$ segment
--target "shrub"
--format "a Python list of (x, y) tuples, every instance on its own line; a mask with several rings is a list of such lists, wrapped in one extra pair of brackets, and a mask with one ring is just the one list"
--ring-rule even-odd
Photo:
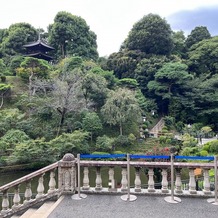
[(206, 150), (202, 150), (201, 152), (200, 150), (200, 156), (208, 156), (208, 152)]
[(209, 142), (209, 146), (210, 144), (209, 148), (209, 152), (217, 154), (218, 152), (218, 140), (214, 140), (214, 141)]
[(109, 137), (105, 135), (100, 137), (97, 137), (96, 144), (96, 146), (97, 150), (98, 150), (102, 152), (107, 152), (111, 151), (113, 146), (114, 140), (114, 139)]
[(120, 135), (115, 139), (114, 144), (115, 142), (115, 146), (120, 146), (125, 147), (130, 145), (128, 137), (123, 135)]

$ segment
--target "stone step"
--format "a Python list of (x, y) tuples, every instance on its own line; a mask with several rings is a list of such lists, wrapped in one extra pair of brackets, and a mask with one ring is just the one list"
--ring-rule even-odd
[(44, 217), (44, 216), (50, 209), (54, 204), (56, 202), (52, 201), (47, 201), (49, 202), (46, 202), (40, 207), (32, 214), (27, 218), (40, 218)]
[(30, 215), (33, 215), (36, 211), (38, 209), (33, 208), (29, 208), (26, 212), (22, 214), (19, 218), (28, 218), (32, 216)]

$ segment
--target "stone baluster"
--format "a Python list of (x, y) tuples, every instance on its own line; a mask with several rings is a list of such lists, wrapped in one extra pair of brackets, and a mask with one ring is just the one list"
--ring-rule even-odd
[(122, 173), (121, 171), (122, 176), (121, 183), (121, 191), (127, 191), (128, 187), (127, 189), (128, 182), (127, 177), (127, 168), (122, 168)]
[(140, 173), (140, 169), (141, 168), (137, 167), (135, 169), (135, 182), (134, 180), (135, 186), (135, 192), (141, 192), (141, 184)]
[(55, 186), (56, 187), (55, 172), (54, 170), (49, 172), (51, 173), (50, 174), (49, 187), (48, 193), (51, 193), (55, 191), (56, 190)]
[(19, 185), (15, 186), (14, 196), (13, 199), (13, 203), (14, 203), (12, 207), (13, 210), (15, 210), (20, 207), (20, 200), (21, 200), (19, 192)]
[(110, 191), (116, 191), (115, 181), (114, 176), (114, 167), (109, 167), (109, 172), (108, 170), (109, 178), (109, 182), (111, 183), (109, 188), (107, 189)]
[(3, 191), (2, 208), (1, 213), (4, 214), (8, 212), (9, 210), (9, 203), (8, 194), (8, 190), (7, 190)]
[(30, 203), (32, 195), (31, 185), (31, 181), (27, 181), (26, 184), (26, 189), (24, 195), (25, 197), (24, 204)]
[(37, 189), (37, 193), (36, 198), (39, 198), (43, 196), (44, 194), (44, 186), (43, 181), (44, 183), (44, 177), (43, 179), (44, 175), (43, 173), (39, 178), (38, 183)]
[(168, 193), (169, 192), (168, 188), (167, 173), (167, 169), (162, 169), (162, 173), (161, 171), (162, 176), (162, 180), (161, 185), (162, 183), (162, 190), (161, 188), (162, 193)]
[(190, 168), (189, 171), (189, 190), (190, 194), (196, 194), (197, 193), (196, 188), (196, 184), (194, 172), (194, 168)]
[(181, 169), (180, 168), (176, 168), (176, 175), (175, 188), (175, 192), (178, 193), (182, 193), (183, 192), (182, 189), (181, 174)]
[(83, 185), (82, 189), (85, 190), (89, 190), (90, 189), (89, 180), (89, 171), (88, 167), (84, 167), (83, 173), (84, 173), (83, 181)]
[(96, 167), (96, 185), (95, 190), (98, 191), (102, 190), (102, 181), (100, 167)]
[(152, 168), (149, 168), (148, 173), (149, 178), (148, 183), (148, 192), (155, 192), (154, 183), (154, 172)]
[(209, 169), (204, 169), (204, 179), (203, 186), (204, 186), (203, 190), (204, 194), (211, 194), (210, 186), (209, 175)]

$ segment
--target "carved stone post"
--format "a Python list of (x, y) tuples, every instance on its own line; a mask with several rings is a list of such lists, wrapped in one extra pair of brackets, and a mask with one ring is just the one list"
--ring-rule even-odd
[(38, 183), (37, 189), (37, 193), (36, 198), (39, 198), (43, 196), (44, 194), (44, 186), (43, 181), (44, 183), (44, 177), (43, 179), (44, 175), (43, 173), (39, 178)]
[(64, 194), (72, 194), (75, 192), (76, 182), (76, 162), (75, 158), (73, 154), (68, 153), (66, 154), (65, 154), (63, 158), (58, 164), (58, 182), (59, 190)]
[(1, 213), (4, 214), (8, 212), (9, 208), (8, 191), (7, 193), (8, 190), (7, 190), (3, 191), (3, 193), (2, 208)]
[(194, 172), (194, 168), (190, 168), (189, 171), (189, 190), (190, 194), (196, 194), (197, 193), (196, 188), (196, 184)]
[(21, 201), (19, 191), (19, 185), (18, 185), (16, 186), (15, 187), (15, 191), (13, 201), (14, 205), (13, 203), (12, 209), (16, 210), (16, 209), (20, 207), (20, 199)]
[(90, 189), (89, 180), (89, 171), (88, 167), (84, 167), (83, 174), (84, 174), (83, 181), (83, 185), (82, 189), (85, 190), (89, 190)]
[(203, 184), (204, 188), (203, 190), (204, 194), (211, 194), (210, 186), (209, 175), (209, 169), (204, 169), (204, 180)]
[(182, 193), (183, 192), (182, 189), (181, 174), (181, 169), (180, 168), (176, 168), (176, 175), (175, 188), (175, 192), (178, 193)]
[(135, 192), (141, 192), (141, 184), (140, 173), (140, 169), (141, 168), (137, 167), (135, 169), (135, 182), (134, 180), (135, 186)]
[(154, 177), (153, 179), (154, 175), (154, 172), (152, 168), (149, 168), (148, 175), (149, 175), (148, 186), (148, 192), (155, 192), (154, 183)]
[(95, 190), (98, 191), (102, 190), (102, 181), (100, 167), (96, 167), (96, 185)]
[(161, 188), (162, 192), (163, 193), (168, 193), (169, 192), (168, 188), (167, 173), (167, 169), (162, 169), (162, 174), (161, 172), (162, 176), (162, 180), (161, 185), (162, 183), (162, 190)]
[(54, 170), (50, 172), (50, 173), (49, 188), (48, 193), (51, 193), (55, 191), (56, 182), (55, 179), (55, 174)]
[(122, 168), (122, 173), (121, 171), (122, 176), (121, 183), (121, 191), (127, 191), (127, 187), (128, 183), (127, 178), (127, 168)]
[(108, 170), (109, 178), (109, 184), (110, 182), (108, 190), (111, 191), (116, 191), (116, 188), (114, 176), (114, 167), (109, 167), (109, 172)]
[(31, 181), (27, 181), (26, 184), (26, 188), (24, 196), (25, 196), (24, 204), (26, 204), (30, 202), (31, 200), (32, 194), (31, 185)]

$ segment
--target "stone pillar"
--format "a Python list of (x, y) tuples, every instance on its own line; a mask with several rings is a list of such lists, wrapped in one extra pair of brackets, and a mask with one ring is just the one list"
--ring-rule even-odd
[(102, 189), (102, 181), (100, 167), (96, 167), (96, 185), (95, 190), (97, 191), (101, 191)]
[(197, 194), (196, 188), (196, 184), (194, 172), (194, 168), (190, 168), (189, 171), (189, 190), (190, 194)]
[(127, 191), (128, 187), (127, 189), (128, 182), (127, 177), (127, 168), (122, 168), (122, 173), (121, 171), (122, 176), (121, 183), (121, 191)]
[(149, 178), (148, 183), (148, 192), (155, 192), (154, 183), (154, 178), (153, 178), (154, 176), (154, 172), (152, 168), (149, 168), (148, 174)]
[(15, 191), (13, 201), (14, 205), (13, 203), (12, 209), (15, 210), (19, 208), (20, 206), (20, 200), (21, 200), (19, 192), (19, 185), (15, 186)]
[(163, 193), (168, 193), (169, 192), (168, 188), (167, 173), (167, 169), (162, 169), (162, 174), (161, 172), (162, 176), (162, 180), (161, 185), (162, 183), (162, 190), (161, 188), (162, 192)]
[(26, 188), (24, 196), (25, 196), (24, 204), (26, 204), (30, 202), (31, 200), (32, 194), (31, 185), (31, 181), (27, 181), (26, 184)]
[(108, 191), (116, 191), (116, 186), (114, 176), (114, 167), (109, 167), (108, 176), (109, 174), (109, 186)]
[(44, 175), (43, 173), (39, 178), (38, 182), (37, 193), (36, 198), (39, 198), (43, 196), (44, 194), (44, 186), (43, 181), (44, 183), (44, 177), (43, 179)]
[(141, 192), (141, 184), (140, 173), (140, 169), (141, 168), (137, 167), (135, 169), (135, 182), (134, 180), (135, 186), (135, 192)]
[(209, 175), (209, 169), (204, 169), (204, 180), (203, 185), (204, 189), (203, 190), (204, 194), (211, 194), (210, 186)]
[(175, 192), (178, 193), (178, 194), (183, 192), (182, 189), (181, 174), (181, 169), (180, 168), (176, 168), (176, 175), (175, 188)]
[(83, 179), (83, 185), (82, 189), (85, 190), (89, 190), (90, 189), (89, 180), (89, 171), (88, 167), (84, 167), (83, 174), (84, 174)]
[(8, 212), (9, 210), (9, 203), (8, 194), (8, 190), (4, 190), (3, 192), (2, 207), (1, 213), (4, 214)]
[(63, 158), (58, 164), (58, 186), (61, 193), (62, 194), (72, 194), (75, 192), (76, 182), (76, 162), (75, 158), (73, 154), (68, 153), (66, 154), (65, 154)]
[(49, 188), (48, 193), (51, 193), (55, 191), (56, 190), (55, 186), (56, 188), (55, 174), (54, 170), (50, 172), (50, 173)]

